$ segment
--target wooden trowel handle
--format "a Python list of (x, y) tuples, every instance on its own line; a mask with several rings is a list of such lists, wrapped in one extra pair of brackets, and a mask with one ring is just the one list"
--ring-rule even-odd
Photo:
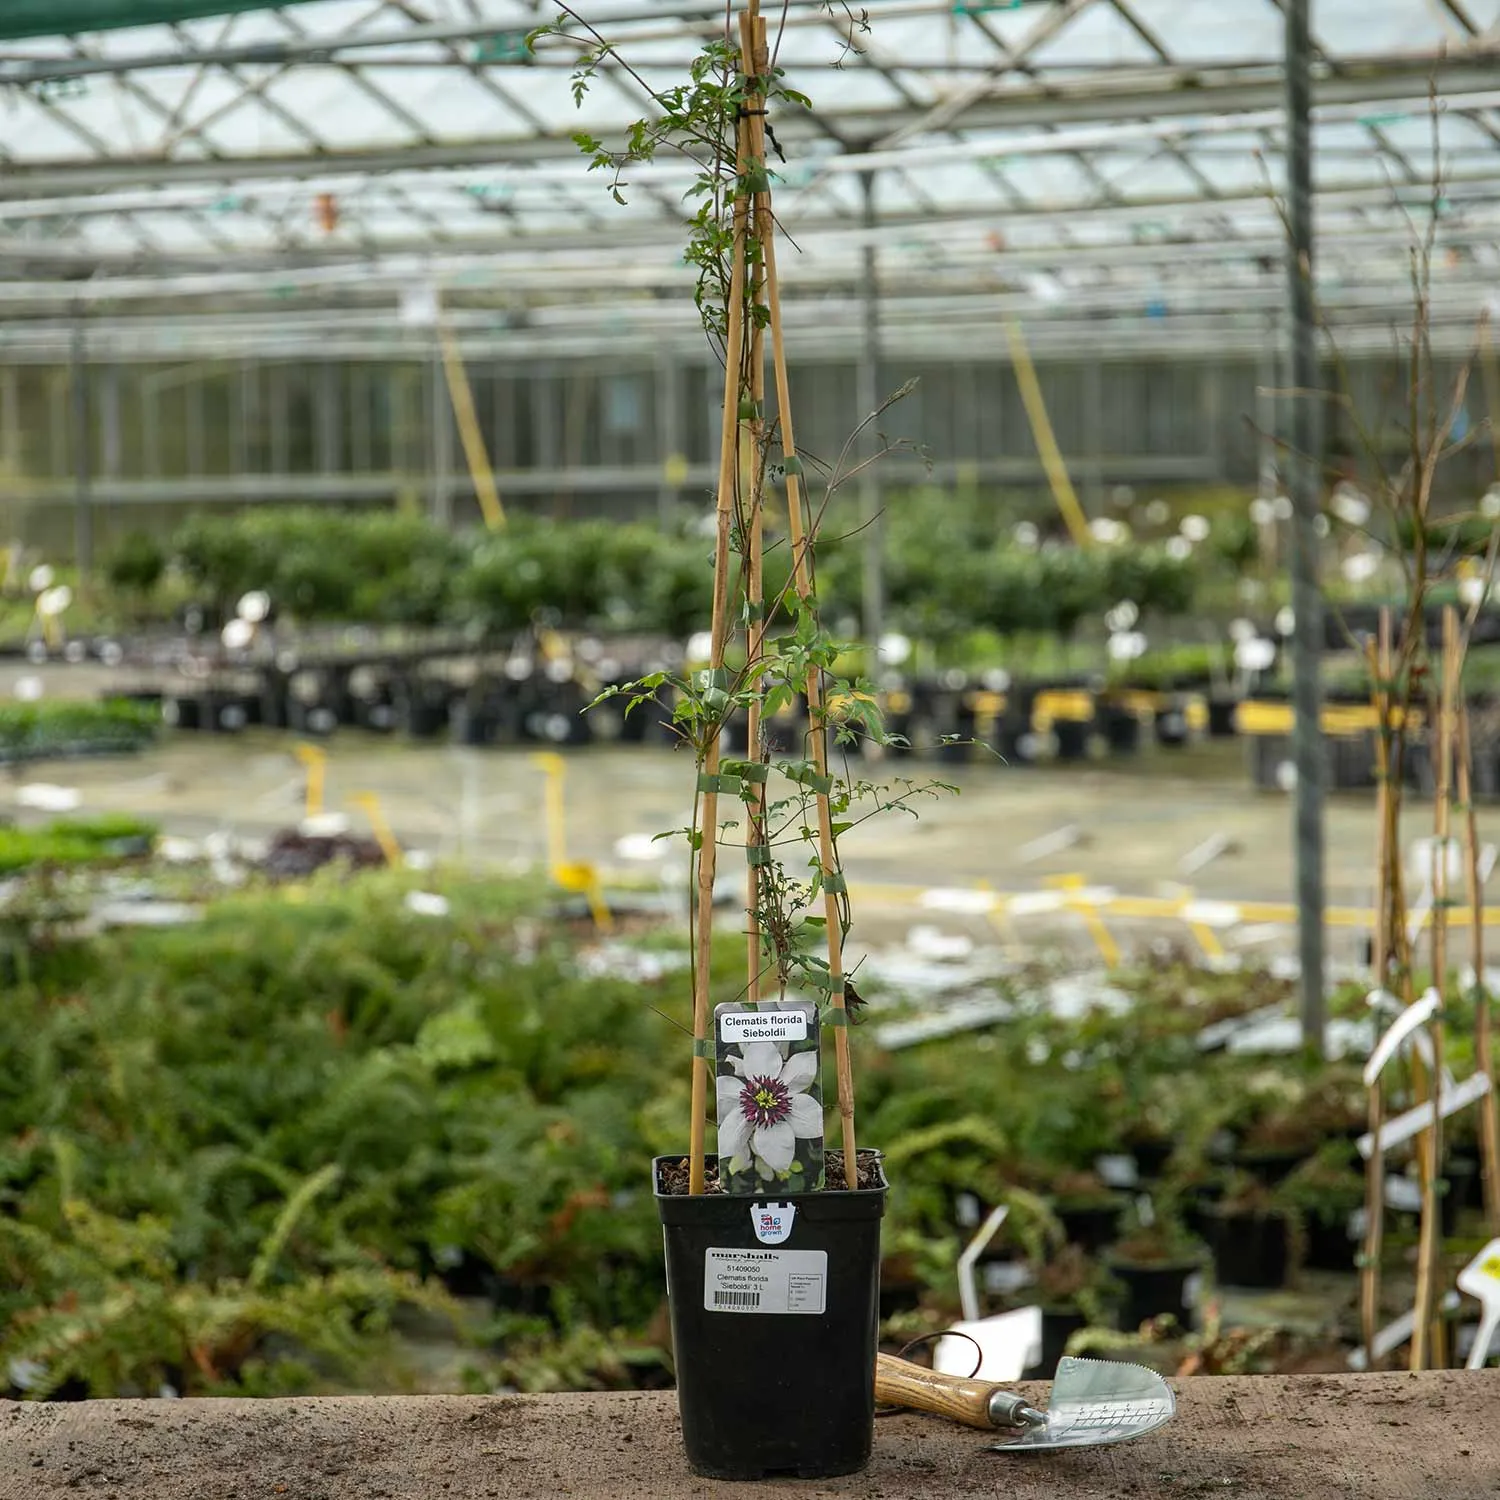
[(947, 1418), (964, 1425), (988, 1431), (997, 1427), (991, 1413), (991, 1398), (999, 1389), (992, 1383), (943, 1374), (886, 1354), (876, 1354), (875, 1397), (877, 1404), (902, 1406)]

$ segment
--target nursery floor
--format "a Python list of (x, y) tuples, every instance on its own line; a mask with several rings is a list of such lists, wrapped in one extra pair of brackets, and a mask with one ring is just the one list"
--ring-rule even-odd
[[(452, 1500), (629, 1497), (744, 1495), (746, 1488), (694, 1479), (685, 1468), (672, 1393), (532, 1397), (153, 1401), (0, 1406), (0, 1500), (107, 1500)], [(1206, 1378), (1177, 1382), (1179, 1413), (1170, 1426), (1126, 1446), (1021, 1459), (988, 1451), (982, 1434), (933, 1419), (904, 1416), (878, 1422), (873, 1460), (865, 1474), (821, 1483), (766, 1482), (756, 1494), (880, 1497), (884, 1500), (1005, 1495), (1010, 1500), (1124, 1500), (1223, 1495), (1239, 1500), (1471, 1500), (1500, 1494), (1500, 1372), (1414, 1375)]]
[[(922, 905), (925, 888), (988, 885), (1001, 892), (1031, 891), (1064, 874), (1132, 896), (1180, 896), (1186, 884), (1203, 900), (1289, 902), (1293, 888), (1290, 801), (1250, 789), (1241, 745), (1228, 742), (1144, 754), (1129, 765), (1039, 769), (972, 766), (940, 771), (963, 788), (960, 796), (920, 800), (920, 819), (893, 815), (852, 831), (844, 840), (851, 877), (859, 886), (862, 940), (881, 941), (917, 922), (966, 932), (978, 942), (1077, 946), (1089, 943), (1077, 915), (1036, 913), (999, 930), (985, 918), (931, 910)], [(542, 773), (525, 750), (473, 751), (442, 745), (414, 745), (347, 733), (328, 742), (326, 806), (364, 822), (346, 799), (372, 790), (404, 846), (489, 867), (533, 868), (547, 857)], [(200, 836), (219, 828), (260, 835), (295, 822), (302, 811), (304, 776), (286, 737), (256, 733), (234, 738), (183, 735), (142, 756), (123, 760), (59, 762), (27, 768), (17, 780), (59, 783), (79, 790), (85, 810), (133, 811), (157, 820), (171, 833)], [(690, 810), (689, 769), (679, 753), (616, 747), (566, 753), (567, 857), (595, 862), (611, 876), (652, 883), (683, 862), (678, 843), (650, 843), (650, 834), (684, 824)], [(1327, 809), (1329, 903), (1359, 907), (1369, 902), (1374, 817), (1368, 799), (1330, 798)], [(1228, 945), (1268, 955), (1289, 950), (1290, 932), (1257, 920), (1227, 938)], [(1115, 938), (1125, 948), (1165, 935), (1185, 939), (1180, 922), (1110, 918)], [(1208, 840), (1222, 837), (1230, 850), (1193, 875), (1181, 862)], [(1331, 956), (1353, 959), (1362, 931), (1335, 927)], [(1430, 809), (1414, 803), (1404, 829), (1408, 841), (1429, 834)], [(1030, 845), (1068, 828), (1080, 831), (1080, 840), (1049, 853)], [(1483, 808), (1481, 836), (1500, 837), (1500, 808)], [(899, 768), (921, 783), (935, 770), (918, 764)]]

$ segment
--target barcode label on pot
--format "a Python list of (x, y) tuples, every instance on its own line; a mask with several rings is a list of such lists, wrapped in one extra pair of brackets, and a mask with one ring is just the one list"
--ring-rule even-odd
[(716, 1290), (713, 1294), (713, 1303), (715, 1308), (753, 1310), (759, 1308), (761, 1299), (759, 1292), (741, 1292)]
[(826, 1308), (827, 1255), (825, 1251), (742, 1250), (710, 1248), (705, 1255), (704, 1308), (710, 1311), (760, 1314), (822, 1314)]

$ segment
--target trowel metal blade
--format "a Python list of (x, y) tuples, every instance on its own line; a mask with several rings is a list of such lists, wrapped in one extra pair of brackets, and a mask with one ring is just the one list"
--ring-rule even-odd
[(1175, 1414), (1175, 1396), (1159, 1373), (1138, 1365), (1064, 1356), (1058, 1364), (1044, 1423), (991, 1446), (998, 1452), (1021, 1452), (1114, 1444), (1137, 1438), (1166, 1424)]

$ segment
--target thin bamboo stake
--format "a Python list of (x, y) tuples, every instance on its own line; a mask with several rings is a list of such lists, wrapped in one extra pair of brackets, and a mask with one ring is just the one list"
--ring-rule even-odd
[[(1477, 816), (1472, 793), (1472, 755), (1467, 700), (1462, 699), (1458, 710), (1458, 796), (1463, 808), (1467, 890), (1470, 930), (1471, 963), (1474, 973), (1475, 1033), (1476, 1068), (1494, 1084), (1493, 1049), (1489, 997), (1485, 981), (1484, 892), (1480, 869)], [(1500, 1116), (1493, 1089), (1479, 1100), (1481, 1164), (1485, 1216), (1490, 1236), (1500, 1236)]]
[[(709, 997), (713, 919), (713, 889), (716, 866), (718, 801), (715, 787), (721, 759), (720, 734), (715, 726), (705, 747), (702, 768), (705, 781), (696, 825), (699, 830), (693, 1023), (694, 1047), (690, 1120), (689, 1193), (702, 1194), (705, 1183), (704, 1147), (712, 1048)], [(711, 683), (721, 682), (729, 633), (728, 586), (731, 529), (737, 472), (740, 379), (743, 344), (748, 205), (737, 199), (734, 226), (730, 293), (727, 311), (725, 381), (721, 426), (720, 468), (716, 512), (716, 542), (710, 661)], [(738, 155), (742, 170), (746, 148), (745, 121), (741, 118), (738, 135)]]
[[(831, 812), (826, 794), (818, 794), (819, 848), (823, 877), (831, 1007), (827, 1017), (835, 1038), (837, 1082), (846, 1186), (853, 1191), (858, 1181), (853, 1085), (842, 969), (842, 916), (838, 894), (829, 880), (842, 881), (835, 862)], [(809, 544), (803, 519), (804, 498), (798, 464), (790, 463), (797, 456), (783, 335), (774, 233), (763, 239), (766, 293), (782, 451), (789, 462), (786, 480), (794, 583), (799, 598), (805, 601), (812, 596)], [(809, 671), (805, 686), (810, 718), (809, 740), (818, 775), (827, 776), (827, 734), (821, 674), (815, 669)]]
[[(744, 562), (746, 585), (746, 686), (758, 685), (766, 632), (763, 580), (764, 434), (765, 367), (763, 322), (757, 316), (750, 329), (748, 374), (742, 380), (752, 404), (753, 415), (740, 426), (743, 439), (740, 472), (749, 496)], [(762, 959), (760, 915), (763, 867), (747, 862), (747, 1002), (754, 1007), (760, 1004)], [(740, 17), (741, 67), (747, 77), (762, 78), (769, 65), (763, 42), (764, 24), (757, 15), (756, 0)], [(745, 154), (749, 163), (764, 160), (764, 98), (759, 92), (747, 89), (745, 100)], [(745, 784), (746, 847), (766, 844), (766, 783), (752, 781)], [(761, 707), (759, 696), (751, 696), (747, 716), (747, 761), (763, 761)], [(763, 243), (773, 227), (764, 193), (757, 192), (752, 199), (751, 220), (755, 237)], [(751, 307), (756, 310), (764, 304), (764, 261), (756, 260), (751, 279)]]
[[(1426, 1369), (1440, 1358), (1441, 1330), (1437, 1323), (1441, 1209), (1438, 1190), (1442, 1158), (1442, 1102), (1443, 1024), (1440, 1010), (1431, 1023), (1433, 1058), (1430, 1082), (1434, 1116), (1432, 1126), (1419, 1138), (1427, 1169), (1423, 1183), (1411, 1369)], [(1432, 986), (1441, 997), (1446, 985), (1447, 955), (1448, 846), (1458, 650), (1457, 611), (1450, 605), (1443, 610), (1442, 651), (1437, 746), (1431, 929)]]
[[(1398, 795), (1392, 787), (1391, 724), (1391, 612), (1386, 606), (1379, 613), (1378, 640), (1371, 653), (1376, 715), (1377, 832), (1375, 920), (1373, 934), (1373, 987), (1384, 991), (1389, 980), (1391, 907), (1389, 818), (1391, 798)], [(1365, 1228), (1361, 1274), (1361, 1335), (1369, 1370), (1374, 1368), (1374, 1337), (1378, 1327), (1381, 1259), (1383, 1251), (1385, 1168), (1383, 1152), (1373, 1149), (1365, 1167)], [(1368, 1103), (1368, 1128), (1377, 1143), (1384, 1120), (1384, 1082), (1377, 1077), (1371, 1086)]]

